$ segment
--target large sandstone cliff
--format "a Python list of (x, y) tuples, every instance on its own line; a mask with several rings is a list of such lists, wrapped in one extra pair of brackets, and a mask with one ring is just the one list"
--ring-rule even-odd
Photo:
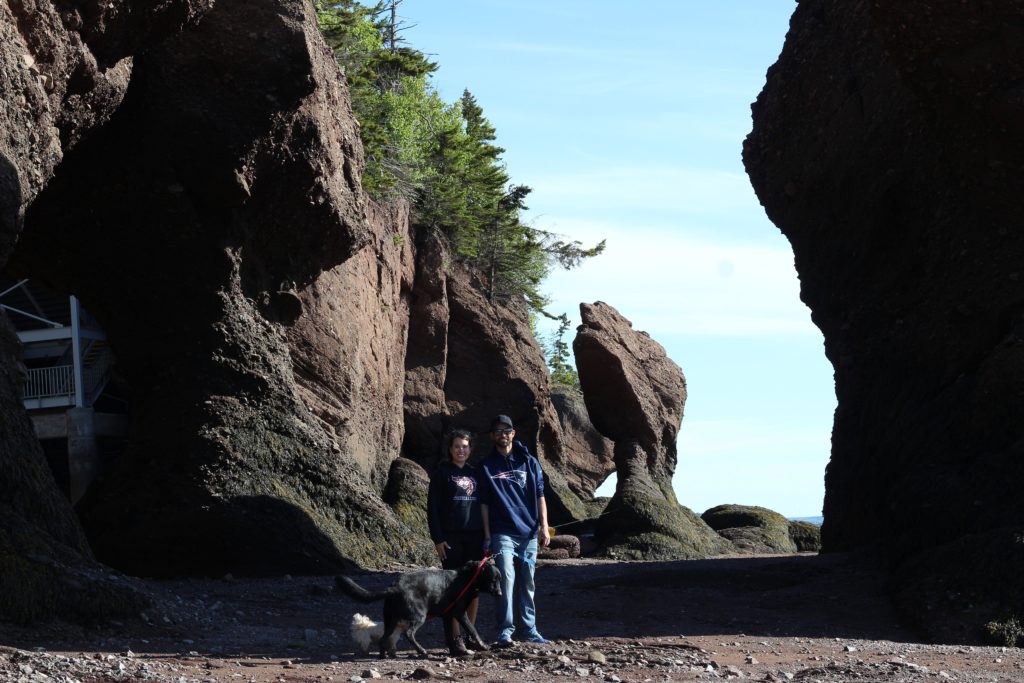
[(127, 571), (152, 575), (237, 572), (254, 573), (335, 571), (354, 561), (372, 564), (382, 559), (377, 546), (386, 539), (393, 558), (425, 559), (426, 543), (412, 534), (378, 495), (400, 440), (405, 313), (402, 308), (412, 269), (404, 215), (370, 209), (359, 186), (360, 142), (336, 65), (319, 35), (311, 4), (221, 1), (198, 24), (135, 56), (129, 90), (110, 119), (63, 159), (54, 178), (30, 205), (12, 268), (66, 292), (74, 292), (105, 327), (132, 395), (133, 434), (129, 451), (120, 466), (94, 485), (79, 507), (92, 547), (101, 559)]
[[(48, 2), (5, 3), (0, 10), (0, 138), (0, 267), (7, 261), (24, 224), (24, 213), (51, 179), (59, 163), (87, 134), (110, 118), (125, 95), (132, 66), (131, 54), (138, 45), (155, 44), (196, 21), (209, 6), (208, 0), (183, 0), (136, 12), (128, 2), (85, 2), (59, 8)], [(59, 494), (19, 398), (22, 373), (20, 350), (6, 321), (0, 313), (0, 497), (0, 617), (30, 620), (59, 613), (88, 620), (101, 615), (137, 613), (141, 596), (123, 581), (111, 580), (109, 571), (95, 563), (68, 502)]]
[[(835, 551), (881, 543), (895, 560), (910, 558), (902, 573), (909, 609), (934, 628), (940, 614), (961, 614), (958, 637), (971, 637), (980, 620), (1024, 611), (1019, 529), (1024, 529), (1024, 401), (1024, 278), (1020, 256), (1024, 251), (1024, 178), (1018, 170), (1024, 154), (1024, 4), (1007, 0), (885, 3), (818, 0), (798, 4), (783, 51), (753, 109), (755, 126), (744, 147), (744, 163), (768, 215), (792, 242), (804, 300), (825, 337), (826, 352), (835, 369), (838, 402), (826, 482), (824, 548)], [(969, 564), (964, 548), (974, 548), (987, 559)]]

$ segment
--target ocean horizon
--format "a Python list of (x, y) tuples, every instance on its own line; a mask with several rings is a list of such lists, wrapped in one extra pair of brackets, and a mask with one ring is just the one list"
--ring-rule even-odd
[(816, 525), (821, 526), (823, 522), (823, 516), (810, 516), (806, 517), (792, 517), (788, 519), (791, 521), (802, 521), (811, 523)]

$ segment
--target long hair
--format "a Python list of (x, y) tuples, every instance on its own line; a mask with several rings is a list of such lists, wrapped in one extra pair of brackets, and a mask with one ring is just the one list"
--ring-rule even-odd
[(452, 445), (455, 439), (463, 439), (467, 441), (472, 449), (473, 439), (472, 435), (468, 430), (460, 429), (454, 429), (446, 435), (444, 455), (445, 459), (451, 460), (451, 451)]

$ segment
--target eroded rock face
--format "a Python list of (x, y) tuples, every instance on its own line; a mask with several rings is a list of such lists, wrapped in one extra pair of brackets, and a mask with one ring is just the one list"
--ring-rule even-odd
[(554, 386), (551, 391), (551, 400), (558, 417), (562, 435), (564, 471), (570, 488), (583, 500), (592, 500), (596, 490), (615, 469), (614, 456), (614, 443), (599, 432), (591, 422), (582, 393), (570, 387)]
[(55, 5), (45, 0), (29, 0), (0, 6), (0, 84), (4, 105), (0, 110), (0, 130), (6, 131), (0, 143), (0, 266), (7, 261), (14, 238), (20, 231), (23, 212), (50, 179), (65, 153), (90, 132), (109, 118), (119, 105), (128, 86), (133, 55), (145, 46), (151, 46), (197, 21), (212, 4), (212, 0), (175, 0), (154, 5), (123, 0), (107, 1), (91, 0), (71, 5)]
[[(211, 6), (209, 0), (174, 0), (155, 6), (121, 1), (85, 2), (62, 6), (32, 1), (0, 5), (0, 129), (5, 133), (0, 139), (0, 267), (4, 266), (22, 229), (25, 211), (49, 183), (64, 155), (112, 115), (124, 96), (131, 72), (132, 56), (140, 47), (154, 45), (194, 22)], [(22, 372), (19, 345), (0, 312), (0, 502), (0, 619), (29, 620), (60, 616), (92, 621), (105, 616), (136, 615), (145, 598), (125, 580), (111, 581), (111, 571), (94, 561), (68, 501), (58, 493), (20, 399)]]
[[(312, 6), (302, 2), (219, 2), (200, 24), (136, 58), (129, 92), (109, 122), (65, 158), (56, 177), (27, 212), (25, 237), (13, 261), (18, 269), (78, 295), (104, 326), (131, 389), (134, 437), (123, 464), (93, 488), (81, 504), (81, 514), (97, 557), (125, 570), (150, 575), (227, 572), (256, 574), (332, 572), (356, 562), (373, 565), (385, 557), (428, 558), (429, 544), (411, 534), (379, 496), (401, 427), (397, 386), (375, 386), (401, 376), (404, 323), (392, 321), (367, 291), (376, 286), (399, 301), (409, 279), (409, 255), (394, 237), (399, 219), (373, 221), (359, 185), (360, 143), (337, 67), (318, 33)], [(337, 339), (346, 346), (327, 358), (313, 359)], [(382, 445), (376, 460), (370, 453), (376, 440)]]
[(384, 490), (391, 460), (399, 454), (403, 437), (403, 386), (405, 375), (405, 350), (409, 319), (409, 294), (413, 282), (414, 264), (408, 204), (400, 203), (382, 207), (371, 203), (367, 206), (373, 243), (339, 265), (325, 272), (297, 295), (303, 312), (286, 332), (300, 398), (331, 439), (333, 453), (352, 460), (376, 490)]
[(678, 504), (671, 486), (676, 462), (676, 437), (681, 424), (686, 396), (686, 383), (682, 371), (646, 333), (633, 330), (630, 322), (604, 302), (580, 305), (582, 321), (573, 345), (582, 390), (590, 417), (598, 431), (613, 441), (617, 480), (616, 491), (598, 526), (607, 553), (632, 557), (700, 557), (721, 552), (727, 544), (693, 513)]
[[(744, 147), (744, 162), (763, 206), (793, 245), (803, 298), (825, 336), (826, 352), (834, 367), (838, 400), (826, 486), (823, 539), (825, 550), (842, 550), (881, 542), (895, 558), (1001, 527), (1024, 527), (1024, 405), (1019, 396), (1024, 380), (1024, 282), (1020, 256), (1024, 251), (1024, 177), (1017, 170), (1024, 152), (1024, 56), (1024, 7), (1014, 2), (953, 2), (849, 3), (829, 1), (798, 4), (783, 51), (753, 109), (755, 126)], [(986, 588), (973, 604), (1002, 604), (1023, 593), (1019, 582)]]

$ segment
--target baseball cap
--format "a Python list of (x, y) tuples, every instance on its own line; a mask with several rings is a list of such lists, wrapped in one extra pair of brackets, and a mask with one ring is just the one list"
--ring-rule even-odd
[(504, 415), (498, 415), (492, 419), (491, 424), (491, 431), (493, 431), (497, 426), (502, 424), (506, 425), (510, 428), (514, 428), (513, 422), (508, 416)]

